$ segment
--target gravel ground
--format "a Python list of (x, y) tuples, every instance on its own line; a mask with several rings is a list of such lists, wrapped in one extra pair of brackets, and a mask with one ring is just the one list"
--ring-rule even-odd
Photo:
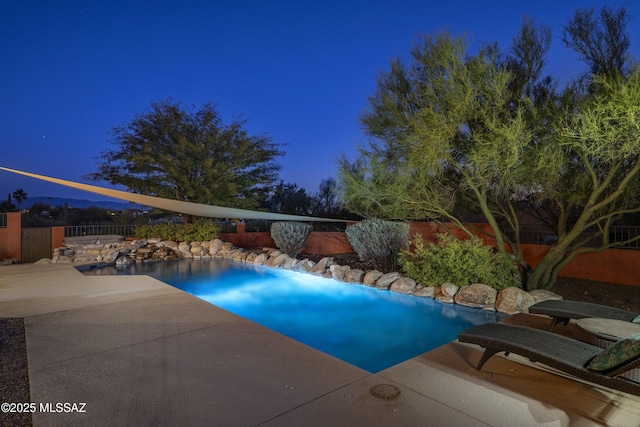
[(552, 291), (562, 296), (566, 300), (570, 300), (581, 301), (605, 305), (640, 313), (640, 286), (634, 286), (603, 282), (580, 279), (561, 277), (557, 281)]
[[(24, 323), (22, 318), (0, 318), (0, 403), (30, 403), (30, 397), (26, 345), (24, 329)], [(6, 426), (19, 427), (32, 425), (31, 413), (6, 412), (0, 412), (0, 426)]]

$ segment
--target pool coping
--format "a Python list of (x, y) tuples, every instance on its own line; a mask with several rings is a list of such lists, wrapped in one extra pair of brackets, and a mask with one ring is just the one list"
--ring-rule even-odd
[[(203, 301), (148, 276), (85, 276), (70, 264), (26, 264), (0, 267), (0, 317), (21, 317), (25, 319), (31, 395), (33, 403), (85, 403), (86, 412), (37, 412), (32, 414), (35, 425), (65, 424), (72, 425), (176, 424), (198, 425), (204, 422), (243, 425), (347, 425), (369, 424), (374, 425), (512, 425), (515, 419), (521, 425), (640, 425), (640, 398), (575, 381), (513, 357), (492, 359), (481, 373), (472, 368), (482, 352), (476, 347), (454, 342), (374, 374), (369, 373)], [(401, 391), (395, 399), (387, 400), (372, 396), (371, 387), (385, 383)], [(544, 316), (516, 315), (508, 321), (544, 328), (549, 322)], [(564, 333), (576, 333), (571, 323)]]

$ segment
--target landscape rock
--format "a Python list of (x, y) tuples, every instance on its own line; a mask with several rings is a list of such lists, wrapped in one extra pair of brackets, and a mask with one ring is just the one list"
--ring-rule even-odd
[(455, 303), (466, 306), (500, 311), (506, 313), (524, 312), (534, 303), (550, 299), (563, 299), (560, 295), (544, 290), (536, 290), (528, 293), (518, 288), (507, 288), (499, 293), (489, 286), (478, 283), (460, 288), (452, 283), (445, 283), (437, 287), (425, 286), (408, 277), (404, 277), (398, 272), (383, 273), (375, 270), (365, 272), (359, 269), (352, 269), (347, 265), (337, 265), (333, 257), (324, 257), (317, 263), (309, 259), (299, 260), (291, 257), (274, 248), (263, 248), (247, 250), (234, 247), (231, 243), (216, 239), (204, 242), (178, 242), (157, 239), (139, 240), (100, 244), (92, 242), (84, 246), (77, 244), (70, 244), (65, 247), (54, 249), (52, 259), (42, 259), (37, 263), (81, 263), (102, 262), (119, 265), (124, 265), (136, 262), (148, 262), (181, 258), (209, 259), (211, 254), (216, 256), (248, 263), (261, 264), (270, 267), (309, 273), (326, 278), (332, 278), (348, 283), (363, 284), (385, 290), (421, 297), (433, 298), (444, 303)]
[(537, 289), (538, 290), (533, 290), (528, 293), (533, 297), (535, 303), (536, 303), (548, 300), (563, 300), (562, 296), (547, 290)]
[(280, 268), (285, 262), (289, 257), (287, 254), (280, 253), (279, 255), (275, 256), (276, 257), (272, 256), (263, 264), (269, 267), (276, 268)]
[(332, 277), (336, 280), (343, 281), (345, 274), (349, 269), (350, 271), (350, 267), (346, 265), (342, 265), (332, 264), (329, 269), (332, 274)]
[(441, 285), (437, 287), (434, 287), (434, 299), (443, 303), (454, 303), (454, 299), (453, 296), (449, 296), (448, 294), (443, 293)]
[(273, 248), (263, 248), (264, 251), (268, 253), (269, 256), (275, 258), (283, 254), (280, 250)]
[(117, 259), (116, 258), (115, 264), (119, 266), (122, 266), (131, 264), (133, 261), (128, 257), (121, 257)]
[(400, 277), (392, 283), (390, 287), (390, 291), (406, 294), (411, 294), (415, 290), (416, 286), (416, 281), (408, 277)]
[(513, 314), (517, 312), (527, 312), (528, 308), (535, 303), (533, 296), (521, 289), (514, 287), (508, 287), (498, 293), (495, 306), (496, 310), (503, 313)]
[(221, 246), (219, 251), (215, 254), (224, 254), (229, 252), (233, 250), (234, 247), (232, 243), (230, 242), (223, 242)]
[(362, 279), (364, 275), (364, 271), (359, 269), (348, 269), (350, 270), (346, 271), (344, 276), (343, 281), (347, 283), (359, 284), (362, 283)]
[(117, 259), (120, 254), (120, 251), (113, 249), (107, 249), (103, 255), (102, 256), (102, 261), (108, 263), (113, 263)]
[(310, 270), (310, 274), (316, 275), (320, 276), (324, 274), (327, 269), (331, 266), (333, 262), (333, 258), (331, 257), (324, 257)]
[(430, 286), (424, 286), (419, 288), (414, 291), (413, 296), (420, 297), (425, 297), (432, 298), (433, 300), (435, 293), (435, 288)]
[(288, 270), (292, 270), (298, 262), (299, 261), (295, 258), (289, 257), (285, 262), (283, 265), (283, 269)]
[(399, 272), (390, 272), (384, 274), (377, 279), (374, 286), (378, 289), (387, 290), (390, 288), (391, 284), (401, 276)]
[(494, 310), (498, 291), (487, 285), (479, 283), (461, 287), (455, 295), (454, 298), (454, 303), (470, 307)]
[(255, 263), (253, 264), (261, 265), (265, 263), (263, 262), (266, 262), (269, 256), (267, 253), (259, 253), (255, 258), (253, 262)]
[(315, 266), (315, 262), (308, 259), (304, 259), (296, 265), (296, 271), (306, 273), (310, 272), (313, 267)]
[(457, 292), (458, 292), (459, 288), (459, 287), (454, 284), (450, 283), (445, 283), (440, 286), (441, 293), (445, 296), (448, 297), (454, 297)]
[(181, 247), (178, 249), (179, 255), (180, 253), (180, 258), (185, 259), (192, 259), (193, 257), (193, 255), (190, 250), (190, 247), (186, 248), (185, 247)]
[(165, 241), (158, 242), (156, 245), (156, 246), (161, 247), (168, 247), (174, 249), (178, 247), (178, 243), (174, 241), (168, 240), (163, 240)]
[(223, 243), (223, 241), (219, 239), (215, 239), (210, 242), (209, 248), (209, 252), (211, 255), (215, 255), (221, 250)]
[(383, 275), (383, 273), (377, 270), (371, 270), (367, 272), (366, 273), (363, 279), (363, 285), (371, 287), (375, 286), (375, 282)]

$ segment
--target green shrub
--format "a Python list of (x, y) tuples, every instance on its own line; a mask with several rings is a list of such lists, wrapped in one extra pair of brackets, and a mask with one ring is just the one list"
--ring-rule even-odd
[(220, 227), (212, 220), (205, 218), (200, 218), (189, 224), (184, 224), (182, 228), (180, 228), (177, 237), (179, 241), (185, 241), (189, 242), (200, 241), (209, 241), (217, 238), (220, 232)]
[(137, 227), (135, 231), (136, 238), (140, 239), (159, 238), (163, 240), (175, 240), (176, 238), (178, 224), (154, 224), (152, 225), (142, 225)]
[(308, 224), (297, 222), (287, 221), (285, 222), (274, 222), (270, 227), (271, 237), (274, 241), (277, 248), (291, 257), (296, 257), (308, 239), (312, 231), (313, 227)]
[(512, 286), (521, 286), (518, 272), (511, 258), (507, 255), (496, 253), (492, 247), (486, 245), (478, 238), (462, 240), (446, 234), (439, 234), (437, 244), (431, 243), (425, 245), (421, 235), (416, 234), (413, 241), (414, 251), (403, 251), (400, 255), (400, 261), (405, 274), (418, 282), (430, 286), (437, 286), (447, 282), (460, 286), (464, 286), (474, 283), (482, 283), (499, 290)]
[(395, 269), (397, 265), (398, 256), (401, 251), (408, 248), (409, 234), (409, 226), (405, 223), (386, 221), (375, 219), (368, 219), (354, 225), (347, 227), (345, 231), (349, 242), (356, 253), (363, 260), (371, 263), (377, 268), (383, 270)]
[(210, 220), (205, 218), (201, 218), (189, 224), (175, 224), (171, 223), (165, 224), (143, 225), (136, 228), (136, 238), (140, 239), (159, 238), (163, 240), (184, 241), (192, 242), (193, 241), (206, 241), (214, 239), (218, 237), (220, 229), (217, 224)]

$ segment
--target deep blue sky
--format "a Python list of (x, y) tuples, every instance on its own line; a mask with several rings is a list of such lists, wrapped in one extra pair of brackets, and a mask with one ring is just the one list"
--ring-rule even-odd
[[(382, 1), (244, 1), (186, 0), (164, 1), (76, 1), (25, 0), (3, 3), (0, 30), (0, 139), (2, 146), (1, 166), (87, 183), (83, 176), (96, 170), (96, 156), (110, 147), (111, 129), (132, 119), (135, 114), (149, 109), (150, 103), (171, 97), (174, 101), (198, 106), (211, 101), (227, 121), (236, 115), (248, 119), (247, 129), (254, 134), (268, 133), (276, 143), (285, 143), (286, 156), (279, 158), (282, 179), (316, 193), (321, 181), (336, 174), (336, 160), (342, 153), (354, 158), (357, 144), (363, 139), (358, 117), (376, 86), (376, 78), (393, 57), (406, 56), (419, 35), (448, 30), (457, 35), (468, 34), (474, 50), (484, 42), (497, 40), (506, 51), (525, 14), (551, 27), (554, 37), (546, 73), (567, 78), (587, 69), (560, 42), (561, 27), (578, 7), (623, 6), (627, 1), (520, 0)], [(0, 198), (22, 187), (28, 195), (101, 200), (100, 196), (0, 171)], [(628, 27), (634, 52), (640, 52), (640, 3), (627, 5), (633, 19)]]

